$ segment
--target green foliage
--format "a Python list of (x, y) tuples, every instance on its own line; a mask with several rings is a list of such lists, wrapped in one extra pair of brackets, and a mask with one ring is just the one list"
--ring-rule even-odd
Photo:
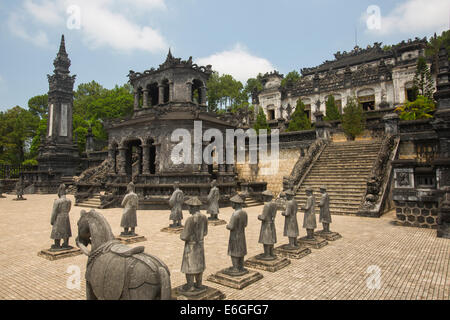
[(365, 125), (365, 120), (364, 111), (361, 104), (357, 102), (357, 98), (348, 98), (347, 103), (344, 109), (344, 112), (342, 118), (342, 127), (345, 133), (353, 139), (364, 131)]
[(39, 122), (38, 126), (33, 137), (30, 148), (30, 156), (31, 158), (35, 158), (38, 154), (39, 149), (41, 141), (41, 138), (46, 136), (47, 132), (47, 123), (48, 119), (46, 114)]
[(36, 166), (38, 165), (38, 161), (35, 159), (27, 159), (29, 160), (25, 160), (22, 164), (24, 166)]
[(262, 108), (259, 108), (255, 124), (254, 124), (253, 128), (259, 135), (259, 130), (264, 129), (266, 129), (268, 135), (270, 132), (270, 128), (267, 122), (266, 116)]
[[(429, 39), (427, 46), (425, 50), (425, 54), (428, 58), (432, 58), (435, 65), (437, 66), (438, 64), (438, 56), (440, 48), (443, 44), (446, 48), (448, 53), (449, 51), (450, 53), (450, 30), (447, 30), (442, 32), (443, 33), (439, 36), (435, 35)], [(449, 57), (449, 63), (450, 61), (450, 55)]]
[(291, 116), (291, 120), (288, 127), (287, 132), (297, 131), (309, 130), (312, 128), (312, 124), (305, 111), (305, 106), (301, 99), (298, 99), (297, 102), (295, 110)]
[(34, 115), (39, 117), (41, 120), (47, 114), (48, 110), (48, 94), (43, 94), (45, 95), (41, 95), (33, 97), (28, 101), (28, 108), (30, 112)]
[(17, 165), (28, 159), (30, 155), (28, 150), (29, 144), (34, 135), (39, 123), (39, 118), (31, 112), (20, 107), (17, 106), (4, 112), (0, 112), (0, 160), (2, 160), (6, 163)]
[(208, 91), (208, 110), (210, 111), (227, 110), (231, 109), (248, 101), (248, 96), (241, 82), (236, 80), (230, 75), (225, 74), (221, 76), (216, 72), (214, 72), (209, 79), (207, 83)]
[(416, 120), (423, 119), (432, 118), (432, 113), (436, 108), (435, 103), (430, 99), (424, 96), (419, 95), (415, 101), (411, 102), (407, 101), (404, 105), (397, 107), (395, 111), (399, 112), (399, 116), (401, 120)]
[(283, 79), (281, 82), (281, 87), (285, 88), (288, 86), (292, 85), (301, 78), (301, 75), (295, 70), (290, 72), (283, 78)]
[(327, 100), (326, 103), (326, 115), (324, 119), (328, 121), (336, 120), (340, 120), (341, 119), (341, 115), (337, 106), (336, 105), (335, 101), (334, 96), (330, 95)]
[(419, 57), (417, 63), (416, 71), (413, 82), (413, 87), (417, 95), (421, 95), (426, 97), (432, 100), (434, 85), (430, 71), (427, 64), (425, 57)]

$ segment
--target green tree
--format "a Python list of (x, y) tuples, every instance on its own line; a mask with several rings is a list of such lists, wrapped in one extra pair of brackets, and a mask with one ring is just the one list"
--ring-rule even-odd
[(270, 132), (270, 128), (267, 122), (266, 116), (262, 108), (260, 107), (258, 111), (257, 117), (255, 122), (253, 128), (259, 135), (259, 130), (264, 129), (266, 129), (268, 135)]
[(282, 79), (281, 83), (281, 87), (283, 88), (287, 88), (285, 87), (292, 85), (301, 78), (301, 75), (295, 70), (290, 72)]
[(312, 128), (312, 124), (305, 111), (305, 106), (301, 99), (298, 99), (297, 102), (295, 110), (292, 114), (291, 117), (287, 131), (289, 132), (296, 131), (310, 130)]
[(5, 163), (14, 164), (20, 164), (29, 158), (29, 146), (39, 123), (39, 119), (38, 116), (34, 115), (29, 111), (17, 106), (4, 112), (0, 112), (0, 160)]
[(31, 98), (28, 102), (28, 108), (30, 112), (34, 115), (39, 117), (41, 119), (47, 115), (48, 109), (48, 96), (49, 95), (45, 94), (43, 95), (39, 95)]
[(336, 105), (335, 101), (334, 96), (330, 95), (327, 100), (326, 103), (326, 115), (324, 119), (328, 121), (336, 120), (340, 120), (341, 119), (341, 115), (337, 106)]
[(432, 99), (434, 84), (425, 58), (421, 56), (418, 59), (417, 64), (416, 71), (413, 82), (413, 88), (417, 95), (422, 95), (430, 99)]
[[(433, 37), (432, 36), (429, 40), (426, 47), (425, 52), (426, 57), (430, 58), (434, 61), (433, 62), (436, 67), (434, 70), (434, 74), (437, 74), (438, 70), (437, 65), (438, 67), (438, 59), (439, 51), (442, 45), (446, 46), (447, 52), (450, 52), (450, 30), (445, 30), (447, 31), (443, 31), (441, 35), (437, 36), (435, 33)], [(449, 63), (450, 61), (450, 55), (449, 57)]]
[(241, 105), (245, 102), (248, 102), (248, 96), (241, 82), (236, 80), (230, 75), (225, 74), (221, 76), (216, 72), (213, 72), (207, 83), (208, 89), (208, 110), (211, 111), (226, 110), (230, 110), (239, 105)]
[(365, 120), (364, 111), (361, 104), (357, 102), (357, 99), (353, 97), (353, 98), (349, 97), (347, 101), (342, 118), (342, 127), (345, 133), (353, 140), (355, 137), (363, 132), (365, 128)]
[(434, 101), (424, 96), (419, 95), (415, 101), (411, 102), (407, 102), (403, 105), (396, 108), (396, 111), (400, 113), (399, 116), (401, 120), (414, 120), (432, 118), (432, 112), (434, 112), (436, 107)]

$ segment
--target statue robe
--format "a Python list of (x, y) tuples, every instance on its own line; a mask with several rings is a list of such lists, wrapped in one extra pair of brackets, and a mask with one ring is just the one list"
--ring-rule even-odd
[(259, 244), (260, 243), (268, 245), (274, 244), (277, 242), (275, 225), (274, 222), (277, 209), (277, 204), (273, 201), (265, 204), (264, 206), (262, 215), (259, 215), (258, 218), (261, 222), (262, 220), (259, 240)]
[(124, 228), (133, 228), (137, 226), (137, 221), (136, 212), (138, 205), (138, 195), (133, 192), (129, 192), (124, 198), (122, 202), (122, 206), (124, 207), (124, 211), (122, 217), (120, 226)]
[(182, 210), (182, 206), (184, 202), (184, 194), (180, 189), (176, 189), (173, 193), (169, 201), (169, 205), (171, 208), (171, 213), (169, 219), (170, 220), (182, 220), (183, 218)]
[(181, 240), (185, 241), (185, 244), (181, 268), (181, 272), (187, 274), (198, 274), (203, 272), (206, 268), (204, 250), (204, 238), (207, 234), (208, 230), (208, 221), (206, 216), (198, 211), (194, 214), (187, 218), (184, 228), (180, 236)]
[(298, 206), (297, 201), (294, 199), (286, 202), (286, 210), (284, 214), (285, 218), (284, 232), (284, 236), (289, 237), (298, 237), (299, 233), (299, 229), (297, 219)]
[(315, 214), (315, 200), (313, 195), (312, 195), (307, 198), (306, 205), (301, 209), (305, 210), (303, 225), (303, 228), (308, 229), (315, 229), (317, 226)]
[(208, 204), (207, 213), (210, 214), (218, 214), (219, 212), (219, 201), (220, 195), (219, 190), (217, 187), (213, 187), (210, 191), (210, 192), (207, 198)]
[(244, 210), (240, 209), (235, 211), (230, 219), (229, 224), (228, 222), (227, 228), (230, 232), (228, 250), (228, 255), (234, 257), (244, 257), (247, 253), (245, 230), (246, 226), (247, 228), (248, 218), (247, 214)]
[(52, 230), (50, 238), (53, 239), (63, 239), (68, 238), (72, 236), (70, 223), (69, 214), (71, 207), (71, 201), (64, 196), (54, 201), (53, 209), (52, 211), (51, 220)]
[(322, 223), (331, 223), (332, 221), (329, 206), (329, 201), (330, 201), (328, 193), (325, 192), (322, 196), (322, 197), (319, 204), (320, 209), (319, 222)]

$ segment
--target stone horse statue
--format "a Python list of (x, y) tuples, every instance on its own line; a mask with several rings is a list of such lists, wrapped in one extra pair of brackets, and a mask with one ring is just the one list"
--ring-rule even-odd
[[(104, 217), (94, 210), (87, 212), (82, 209), (78, 225), (78, 235), (76, 239), (76, 243), (83, 253), (89, 256), (86, 269), (86, 296), (88, 300), (171, 300), (171, 285), (169, 268), (157, 257), (144, 253), (143, 246), (132, 248), (122, 244), (115, 239), (110, 226)], [(86, 247), (91, 243), (91, 251)]]

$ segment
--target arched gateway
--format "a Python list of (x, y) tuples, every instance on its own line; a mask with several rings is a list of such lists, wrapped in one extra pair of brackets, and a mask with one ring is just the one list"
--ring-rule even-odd
[[(219, 164), (214, 166), (196, 161), (199, 157), (195, 153), (202, 153), (208, 144), (200, 140), (200, 147), (195, 146), (195, 122), (201, 121), (201, 137), (207, 129), (217, 129), (225, 138), (227, 129), (235, 129), (233, 125), (218, 118), (217, 114), (206, 112), (206, 83), (212, 72), (211, 66), (201, 67), (193, 63), (191, 57), (186, 61), (173, 57), (169, 50), (166, 61), (156, 69), (151, 69), (141, 73), (130, 71), (129, 80), (135, 91), (134, 113), (132, 117), (125, 121), (110, 123), (107, 128), (109, 139), (109, 156), (114, 165), (110, 167), (106, 189), (119, 197), (125, 194), (127, 184), (132, 180), (136, 186), (136, 193), (140, 196), (140, 208), (155, 208), (166, 206), (167, 198), (173, 190), (173, 183), (177, 180), (187, 196), (197, 196), (205, 202), (213, 179), (217, 180), (224, 203), (235, 193), (236, 187), (234, 165)], [(179, 163), (172, 154), (177, 142), (173, 141), (172, 135), (176, 129), (189, 133), (191, 137), (191, 162)]]

